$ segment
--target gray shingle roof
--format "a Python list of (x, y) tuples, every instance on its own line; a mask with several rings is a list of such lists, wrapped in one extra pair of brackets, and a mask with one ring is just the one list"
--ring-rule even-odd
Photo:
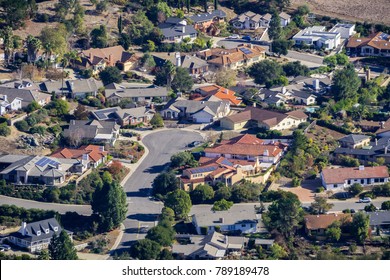
[(189, 17), (194, 23), (198, 23), (211, 20), (215, 17), (224, 18), (226, 17), (226, 13), (224, 11), (220, 10), (214, 10), (213, 12), (209, 13), (205, 13), (194, 15), (190, 17)]
[(380, 211), (378, 212), (372, 212), (368, 213), (370, 220), (370, 224), (371, 226), (386, 225), (390, 226), (390, 211)]
[(162, 31), (162, 33), (166, 38), (170, 37), (183, 36), (187, 36), (193, 34), (197, 34), (197, 32), (193, 26), (192, 25), (188, 25), (172, 24), (166, 22), (159, 25), (158, 24), (158, 28)]
[(221, 105), (224, 105), (222, 104), (227, 102), (225, 101), (206, 101), (186, 100), (181, 100), (177, 99), (176, 102), (172, 103), (169, 107), (171, 106), (175, 107), (179, 109), (181, 108), (185, 109), (186, 113), (191, 114), (193, 114), (207, 108), (207, 111), (212, 113), (216, 115), (220, 109)]
[(4, 87), (0, 87), (0, 95), (6, 95), (9, 102), (11, 102), (16, 98), (18, 98), (22, 99), (22, 107), (25, 107), (29, 105), (32, 101), (36, 101), (39, 102), (42, 100), (47, 100), (45, 99), (52, 97), (48, 94), (47, 94), (40, 92), (36, 90), (20, 89)]
[(350, 143), (352, 144), (356, 144), (360, 142), (365, 140), (370, 139), (370, 136), (358, 134), (350, 134), (338, 140), (341, 142)]
[(143, 98), (152, 97), (167, 97), (168, 93), (167, 89), (164, 87), (153, 86), (151, 87), (139, 87), (135, 88), (113, 89), (106, 89), (105, 91), (107, 99), (113, 95), (114, 95), (118, 96), (122, 98), (130, 98), (145, 97)]

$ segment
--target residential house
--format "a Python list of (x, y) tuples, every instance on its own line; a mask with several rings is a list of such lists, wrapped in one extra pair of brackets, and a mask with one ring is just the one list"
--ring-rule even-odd
[(270, 249), (273, 245), (275, 241), (274, 239), (266, 239), (256, 238), (254, 244), (256, 246), (260, 246), (264, 249)]
[(221, 119), (220, 126), (225, 129), (232, 130), (237, 130), (249, 127), (263, 127), (267, 129), (274, 130), (282, 130), (291, 129), (298, 126), (301, 122), (306, 122), (308, 117), (303, 111), (292, 111), (285, 113), (281, 113), (273, 111), (266, 110), (255, 107), (247, 107), (245, 110), (236, 114), (225, 117)]
[(105, 86), (105, 91), (106, 101), (111, 105), (116, 105), (124, 101), (130, 101), (134, 103), (143, 104), (149, 104), (157, 100), (163, 102), (168, 99), (168, 91), (166, 87), (160, 87), (153, 85), (128, 84), (124, 85), (113, 83)]
[(153, 117), (156, 111), (150, 109), (146, 107), (138, 107), (127, 109), (123, 109), (119, 107), (111, 107), (113, 108), (108, 108), (92, 111), (92, 114), (95, 119), (99, 121), (115, 121), (121, 126), (131, 125), (148, 124)]
[(217, 36), (220, 32), (219, 28), (218, 30), (218, 25), (224, 22), (226, 17), (226, 13), (224, 11), (220, 10), (213, 10), (212, 12), (197, 14), (190, 17), (189, 18), (194, 24), (194, 28), (199, 31), (203, 33), (205, 33), (212, 36)]
[(77, 173), (81, 174), (86, 171), (88, 164), (88, 160), (66, 159), (61, 159), (52, 157), (40, 156), (16, 155), (4, 155), (0, 157), (0, 174), (1, 178), (9, 182), (20, 184), (34, 184), (57, 185), (64, 183), (72, 173)]
[[(39, 105), (44, 106), (51, 101), (51, 95), (42, 92), (38, 90), (33, 86), (30, 86), (21, 88), (17, 88), (5, 87), (2, 84), (0, 87), (0, 98), (4, 101), (9, 103), (13, 103), (14, 108), (26, 108), (31, 102), (36, 101)], [(19, 83), (15, 83), (15, 86), (21, 87), (17, 85)], [(16, 99), (17, 101), (13, 101)], [(20, 101), (20, 105), (18, 101)]]
[(192, 42), (197, 36), (197, 32), (193, 25), (188, 25), (187, 20), (174, 17), (169, 17), (165, 22), (158, 25), (158, 27), (161, 31), (163, 35), (164, 39), (163, 42), (170, 43), (178, 43), (182, 42), (185, 38), (189, 38)]
[(9, 100), (7, 95), (0, 95), (0, 115), (3, 115), (9, 112), (20, 110), (21, 110), (22, 106), (22, 99), (18, 97), (15, 97), (11, 100)]
[(242, 99), (236, 96), (234, 91), (225, 88), (217, 85), (209, 85), (211, 86), (206, 86), (196, 89), (196, 92), (200, 93), (202, 96), (201, 100), (207, 100), (212, 96), (217, 98), (221, 100), (224, 100), (229, 102), (231, 106), (238, 106), (242, 103)]
[(389, 235), (390, 233), (390, 211), (378, 211), (374, 212), (370, 212), (368, 213), (370, 222), (369, 222), (372, 234), (384, 234)]
[(257, 62), (265, 58), (265, 49), (261, 47), (250, 44), (239, 44), (236, 48), (228, 49), (217, 48), (201, 51), (197, 53), (197, 56), (201, 58), (206, 60), (211, 70), (217, 70), (225, 68), (234, 69), (238, 69), (244, 67), (248, 67)]
[(55, 152), (49, 157), (52, 157), (62, 159), (76, 159), (82, 161), (82, 160), (89, 161), (88, 168), (97, 168), (99, 165), (104, 163), (107, 159), (108, 152), (104, 150), (104, 146), (90, 145), (86, 146), (82, 146), (76, 149), (62, 148)]
[(350, 134), (338, 140), (340, 143), (342, 148), (358, 149), (369, 145), (370, 143), (370, 136), (358, 134)]
[(234, 233), (237, 235), (248, 233), (268, 232), (264, 224), (261, 219), (261, 214), (258, 214), (254, 204), (234, 204), (229, 210), (223, 211), (212, 211), (212, 206), (204, 207), (206, 206), (193, 206), (190, 213), (192, 217), (192, 222), (198, 234), (206, 234), (211, 233), (219, 229), (221, 233)]
[(314, 95), (312, 90), (305, 87), (304, 84), (293, 84), (288, 86), (278, 87), (274, 87), (269, 89), (265, 88), (261, 89), (254, 95), (263, 102), (267, 103), (269, 105), (273, 105), (277, 106), (286, 105), (287, 103), (291, 103), (305, 105), (309, 106), (315, 104), (316, 100), (316, 96)]
[(173, 52), (171, 53), (154, 53), (152, 54), (156, 64), (156, 67), (163, 67), (167, 61), (170, 61), (173, 65), (187, 69), (190, 75), (197, 76), (205, 74), (209, 71), (208, 67), (208, 63), (204, 60), (196, 56), (197, 55), (182, 54), (179, 52)]
[(280, 19), (281, 27), (286, 27), (291, 21), (291, 16), (284, 12), (281, 12), (279, 15)]
[[(335, 156), (342, 155), (347, 155), (351, 157), (356, 158), (363, 162), (367, 163), (369, 162), (373, 162), (380, 158), (384, 159), (386, 163), (390, 163), (390, 138), (386, 137), (380, 138), (370, 142), (368, 136), (368, 141), (362, 136), (361, 141), (358, 139), (355, 140), (351, 139), (341, 144), (341, 147), (336, 148), (333, 152)], [(356, 144), (356, 148), (352, 147)]]
[(59, 95), (68, 96), (71, 98), (84, 98), (87, 96), (96, 96), (100, 88), (101, 90), (104, 86), (102, 82), (93, 78), (87, 79), (81, 79), (73, 80), (57, 81), (51, 80), (44, 82), (40, 84), (40, 89), (45, 92), (52, 94)]
[(271, 20), (272, 19), (272, 15), (268, 13), (264, 15), (257, 14), (250, 11), (244, 13), (239, 15), (235, 18), (231, 20), (231, 23), (234, 28), (238, 29), (255, 30), (259, 28), (268, 28)]
[(355, 30), (355, 24), (341, 23), (337, 23), (336, 25), (329, 30), (329, 32), (338, 33), (340, 33), (341, 37), (341, 39), (347, 39), (354, 35), (356, 33)]
[(330, 50), (338, 47), (341, 43), (341, 34), (337, 32), (333, 32), (327, 31), (325, 26), (314, 26), (312, 27), (308, 27), (303, 30), (299, 31), (296, 35), (294, 35), (292, 39), (296, 45), (303, 45), (314, 46), (318, 48), (323, 48), (326, 50)]
[(179, 98), (173, 100), (166, 105), (165, 109), (161, 111), (162, 116), (166, 119), (179, 119), (183, 118), (194, 122), (195, 123), (210, 123), (224, 117), (229, 114), (230, 110), (230, 103), (226, 101), (205, 101), (187, 100)]
[(359, 166), (360, 167), (340, 168), (326, 168), (322, 170), (321, 175), (322, 184), (326, 190), (339, 191), (345, 190), (349, 187), (356, 183), (363, 185), (361, 186), (376, 185), (386, 183), (389, 181), (389, 177), (388, 168), (385, 166), (375, 166), (371, 167)]
[(79, 55), (81, 61), (74, 61), (75, 66), (80, 69), (91, 69), (95, 75), (109, 66), (116, 66), (123, 71), (127, 71), (131, 69), (137, 60), (137, 59), (132, 53), (125, 51), (122, 46), (118, 45), (118, 46), (109, 47), (105, 48), (92, 48), (87, 50), (83, 50)]
[(326, 77), (317, 78), (301, 76), (298, 76), (293, 79), (290, 83), (299, 89), (309, 91), (314, 94), (319, 95), (321, 95), (327, 93), (331, 88), (332, 82), (330, 78)]
[(382, 32), (371, 34), (371, 35), (367, 37), (351, 37), (348, 42), (346, 46), (347, 53), (359, 55), (364, 56), (386, 56), (386, 57), (390, 56), (390, 35)]
[(17, 246), (23, 248), (27, 249), (30, 253), (35, 253), (48, 248), (52, 238), (54, 235), (58, 236), (64, 229), (72, 241), (73, 233), (62, 228), (58, 221), (54, 217), (49, 219), (43, 220), (31, 223), (22, 222), (21, 228), (16, 232), (11, 233), (8, 237), (8, 241)]
[(339, 222), (343, 223), (352, 221), (352, 219), (351, 214), (339, 214), (341, 213), (335, 214), (336, 213), (332, 214), (312, 215), (308, 215), (304, 216), (305, 233), (309, 236), (318, 238), (325, 237), (325, 233), (327, 228), (335, 222), (341, 221)]
[(379, 127), (375, 132), (375, 134), (379, 137), (390, 137), (390, 118), (385, 121), (379, 122)]
[(120, 126), (113, 121), (84, 120), (71, 120), (68, 128), (64, 130), (63, 135), (67, 138), (77, 146), (82, 142), (107, 143), (113, 145), (119, 136), (119, 130)]
[(213, 260), (222, 259), (229, 254), (233, 252), (238, 253), (238, 254), (246, 247), (248, 242), (248, 238), (239, 236), (228, 236), (214, 231), (206, 235), (179, 235), (176, 237), (179, 241), (179, 244), (173, 244), (172, 249), (172, 253), (186, 259), (204, 259)]

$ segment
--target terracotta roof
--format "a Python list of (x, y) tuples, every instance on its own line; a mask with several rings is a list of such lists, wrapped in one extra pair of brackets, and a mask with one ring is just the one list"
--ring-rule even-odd
[(262, 47), (250, 45), (251, 44), (243, 44), (238, 46), (235, 48), (226, 50), (222, 49), (222, 50), (218, 49), (218, 51), (210, 51), (208, 56), (215, 56), (215, 58), (208, 60), (208, 63), (216, 64), (225, 66), (230, 64), (235, 63), (264, 55), (265, 51)]
[(358, 122), (357, 125), (366, 126), (376, 127), (380, 127), (380, 123), (376, 121), (374, 121), (362, 120)]
[(348, 42), (346, 47), (354, 48), (357, 47), (370, 46), (377, 49), (386, 50), (390, 50), (390, 36), (382, 32), (377, 32), (379, 33), (372, 34), (368, 37), (359, 38), (355, 37), (350, 38)]
[(87, 58), (92, 65), (95, 65), (104, 60), (110, 65), (112, 66), (116, 64), (118, 62), (123, 63), (134, 60), (134, 58), (132, 58), (132, 54), (128, 52), (126, 52), (122, 46), (119, 45), (117, 46), (105, 48), (93, 48), (86, 50), (82, 51), (82, 55)]
[(229, 101), (231, 105), (238, 105), (242, 103), (242, 100), (240, 100), (235, 96), (235, 92), (233, 91), (217, 85), (209, 85), (211, 86), (207, 86), (199, 88), (198, 87), (198, 91), (200, 91), (202, 95), (204, 95), (206, 99), (210, 97), (210, 96), (214, 96), (222, 100), (224, 100)]
[(333, 222), (346, 220), (347, 221), (351, 221), (352, 218), (350, 214), (327, 214), (325, 215), (307, 215), (304, 217), (305, 223), (306, 228), (310, 230), (323, 229), (325, 229), (329, 227)]
[(345, 168), (340, 168), (330, 169), (332, 168), (323, 169), (322, 175), (326, 184), (332, 184), (343, 183), (347, 180), (354, 179), (377, 178), (389, 178), (388, 168), (385, 166), (375, 166), (373, 167), (364, 167), (364, 170), (359, 170), (359, 167)]
[(285, 114), (276, 112), (257, 108), (255, 107), (247, 107), (244, 111), (230, 116), (224, 117), (235, 123), (239, 123), (244, 121), (253, 120), (267, 124), (270, 126), (274, 126), (276, 125), (286, 118), (289, 115)]
[(86, 146), (83, 146), (77, 149), (72, 149), (64, 148), (59, 150), (51, 155), (51, 156), (56, 158), (77, 159), (81, 159), (83, 155), (84, 154), (88, 154), (89, 157), (91, 161), (96, 162), (98, 161), (108, 154), (108, 152), (104, 151), (100, 151), (100, 146), (94, 145), (90, 145)]
[(243, 144), (252, 144), (256, 145), (264, 143), (264, 140), (260, 139), (253, 135), (249, 134), (245, 134), (233, 138), (228, 141), (227, 143), (232, 144), (236, 143)]

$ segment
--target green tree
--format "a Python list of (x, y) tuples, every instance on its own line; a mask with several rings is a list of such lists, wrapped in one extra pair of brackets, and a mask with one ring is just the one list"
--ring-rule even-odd
[(78, 105), (74, 111), (73, 116), (78, 120), (87, 120), (90, 113), (83, 104), (78, 104)]
[(310, 10), (308, 6), (306, 5), (302, 5), (300, 6), (299, 6), (297, 10), (297, 14), (302, 15), (300, 16), (308, 15), (310, 12)]
[(330, 210), (333, 206), (333, 204), (328, 203), (326, 198), (324, 197), (317, 196), (316, 198), (315, 196), (314, 202), (312, 202), (311, 206), (313, 210), (314, 214), (323, 214)]
[(175, 174), (171, 172), (164, 172), (160, 174), (154, 179), (154, 180), (152, 184), (153, 192), (154, 196), (158, 194), (163, 196), (170, 192), (174, 191), (179, 188), (178, 181)]
[(157, 38), (152, 38), (151, 35), (155, 26), (153, 24), (146, 15), (144, 11), (140, 10), (131, 18), (131, 21), (128, 26), (127, 28), (127, 32), (130, 37), (132, 44), (141, 45), (143, 44), (147, 41), (145, 40), (152, 39), (153, 41)]
[(108, 43), (108, 34), (107, 29), (105, 25), (101, 25), (97, 28), (95, 28), (91, 31), (90, 35), (91, 39), (91, 46), (97, 48), (103, 48), (107, 47)]
[(11, 134), (11, 130), (7, 125), (6, 123), (2, 124), (0, 126), (0, 136), (6, 137), (10, 135)]
[(371, 204), (364, 207), (364, 211), (367, 212), (375, 212), (377, 210), (376, 206), (371, 203)]
[(99, 74), (99, 76), (105, 86), (106, 85), (112, 83), (121, 83), (123, 79), (121, 72), (117, 67), (113, 66), (109, 67), (107, 67), (102, 71)]
[(126, 217), (127, 210), (126, 195), (123, 189), (120, 184), (116, 181), (108, 182), (110, 181), (106, 179), (103, 185), (96, 188), (92, 199), (91, 205), (94, 213), (99, 215), (99, 224), (100, 230), (104, 232), (109, 231), (119, 226)]
[(197, 163), (192, 154), (193, 153), (187, 152), (179, 152), (173, 155), (172, 155), (170, 160), (171, 162), (171, 167), (174, 168), (178, 168), (184, 166), (194, 167), (198, 164)]
[(212, 187), (210, 185), (206, 184), (200, 184), (202, 185), (198, 185), (190, 194), (191, 200), (193, 204), (200, 204), (205, 203), (213, 199), (214, 197), (214, 191)]
[(381, 209), (384, 210), (390, 210), (390, 201), (386, 201), (381, 204)]
[(153, 260), (157, 259), (160, 253), (161, 249), (161, 245), (158, 243), (152, 240), (148, 239), (143, 239), (141, 240), (137, 240), (134, 245), (130, 248), (130, 254), (132, 258), (142, 260)]
[(351, 226), (351, 233), (352, 235), (358, 243), (363, 244), (365, 240), (368, 236), (369, 226), (369, 219), (368, 215), (367, 215), (362, 212), (357, 213), (353, 215), (353, 220)]
[(160, 260), (174, 260), (174, 258), (171, 251), (169, 249), (165, 248), (160, 252), (160, 254), (158, 258)]
[(30, 34), (29, 34), (26, 39), (27, 55), (27, 61), (35, 63), (37, 56), (38, 51), (41, 49), (42, 45), (40, 39), (35, 37)]
[(143, 46), (143, 51), (146, 52), (154, 52), (156, 50), (156, 46), (154, 42), (151, 40), (147, 40), (147, 41)]
[(272, 20), (271, 18), (270, 25), (268, 31), (269, 38), (273, 40), (280, 39), (281, 39), (282, 34), (281, 23), (279, 15), (276, 11), (272, 15)]
[(35, 0), (30, 1), (18, 0), (1, 0), (1, 7), (3, 12), (3, 16), (4, 24), (9, 27), (15, 29), (19, 28), (25, 21), (27, 19), (32, 16), (29, 10), (33, 12), (36, 11), (36, 7)]
[(354, 183), (350, 188), (349, 186), (348, 192), (354, 196), (355, 196), (362, 192), (363, 190), (363, 189), (362, 185), (358, 183)]
[(58, 237), (56, 234), (53, 235), (48, 248), (49, 254), (51, 259), (54, 260), (76, 260), (78, 259), (76, 251), (71, 240), (69, 236), (64, 229), (63, 229)]
[(175, 216), (180, 219), (186, 219), (190, 210), (192, 206), (191, 200), (189, 195), (185, 191), (178, 189), (174, 191), (167, 194), (167, 197), (165, 201), (164, 206), (171, 208), (175, 213)]
[(212, 209), (214, 211), (224, 211), (228, 210), (233, 206), (233, 202), (225, 200), (226, 199), (221, 199), (221, 200), (214, 202)]
[(216, 84), (223, 87), (228, 88), (235, 85), (236, 83), (237, 73), (236, 71), (232, 69), (226, 68), (227, 69), (222, 69), (217, 71), (216, 74)]
[(36, 102), (35, 100), (31, 102), (26, 108), (26, 112), (29, 113), (30, 113), (37, 110), (41, 108), (41, 107), (38, 102)]
[(194, 83), (192, 78), (186, 68), (179, 67), (176, 69), (176, 73), (173, 79), (171, 84), (172, 88), (175, 92), (187, 92), (191, 90)]
[(284, 248), (279, 245), (280, 244), (274, 243), (271, 247), (271, 258), (276, 260), (286, 258), (288, 255)]
[(223, 199), (227, 200), (231, 198), (231, 192), (230, 188), (226, 186), (221, 186), (223, 187), (219, 187), (215, 192), (214, 198), (217, 200), (221, 200)]
[(283, 64), (283, 70), (285, 73), (287, 77), (288, 77), (295, 76), (293, 77), (300, 76), (306, 76), (309, 74), (310, 70), (307, 66), (303, 65), (302, 65), (300, 61), (296, 61), (292, 62), (289, 62), (285, 64)]
[(342, 231), (341, 229), (341, 225), (340, 221), (335, 221), (337, 222), (333, 222), (326, 230), (325, 233), (328, 239), (329, 240), (333, 242), (335, 241), (335, 242), (339, 241), (339, 240), (341, 236)]
[(123, 26), (122, 15), (120, 15), (118, 19), (117, 24), (119, 34), (122, 34), (123, 30)]
[(263, 219), (266, 224), (270, 229), (274, 229), (281, 233), (283, 236), (287, 238), (294, 235), (295, 231), (299, 226), (303, 219), (303, 211), (301, 207), (301, 203), (296, 195), (292, 193), (288, 192), (281, 192), (281, 198), (273, 202), (269, 207), (267, 213), (263, 214)]
[(19, 131), (26, 132), (28, 131), (30, 127), (28, 123), (24, 120), (20, 121), (15, 122), (14, 126), (15, 124), (15, 126)]
[(277, 54), (278, 54), (279, 58), (282, 55), (286, 55), (288, 54), (288, 50), (292, 47), (293, 43), (293, 42), (288, 40), (282, 39), (275, 39), (272, 43), (272, 51)]
[(331, 90), (334, 96), (337, 101), (344, 99), (352, 100), (352, 102), (356, 102), (358, 89), (360, 88), (361, 83), (360, 79), (355, 71), (353, 64), (348, 64), (345, 69), (336, 70), (333, 79), (332, 83)]
[(61, 58), (66, 52), (68, 48), (67, 40), (68, 32), (63, 24), (59, 24), (55, 27), (46, 27), (42, 30), (39, 38), (41, 42), (47, 56), (47, 60), (50, 60), (51, 55), (55, 54)]
[(38, 255), (38, 260), (50, 260), (50, 256), (48, 250), (41, 250)]
[(149, 71), (153, 70), (156, 66), (155, 60), (154, 59), (152, 55), (149, 54), (151, 53), (145, 53), (142, 58), (141, 60), (141, 64), (143, 68), (144, 68), (148, 71)]
[(51, 109), (55, 109), (57, 115), (62, 116), (68, 114), (70, 109), (69, 103), (65, 100), (59, 99), (57, 99), (51, 102), (47, 105), (47, 108)]
[(248, 181), (243, 180), (233, 185), (231, 193), (231, 198), (233, 202), (237, 203), (244, 202), (257, 201), (259, 200), (259, 196), (264, 186)]
[(160, 220), (161, 224), (162, 222), (170, 224), (172, 226), (175, 220), (175, 214), (173, 210), (171, 208), (167, 207), (163, 207), (162, 212), (160, 216)]
[(158, 243), (163, 246), (171, 246), (173, 241), (175, 237), (175, 232), (172, 227), (165, 227), (161, 225), (157, 225), (156, 227), (151, 228), (148, 232), (146, 236), (146, 238), (154, 241)]
[(272, 60), (264, 60), (254, 64), (249, 68), (248, 73), (252, 78), (254, 78), (255, 83), (260, 84), (260, 85), (277, 79), (283, 74), (283, 70), (280, 64)]
[(150, 124), (154, 127), (164, 127), (164, 122), (160, 114), (159, 113), (155, 113), (150, 122)]

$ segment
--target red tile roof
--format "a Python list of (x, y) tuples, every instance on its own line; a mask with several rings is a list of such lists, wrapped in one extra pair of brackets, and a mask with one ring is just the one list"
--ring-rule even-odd
[(211, 96), (214, 96), (222, 100), (224, 100), (229, 101), (231, 105), (239, 105), (243, 102), (234, 95), (237, 94), (233, 91), (217, 85), (209, 85), (211, 86), (207, 86), (199, 88), (199, 91), (207, 98)]
[(81, 159), (83, 154), (88, 154), (91, 161), (96, 162), (100, 160), (108, 154), (108, 152), (104, 151), (100, 151), (100, 146), (94, 145), (90, 145), (86, 146), (83, 146), (77, 149), (72, 149), (64, 148), (57, 151), (50, 156), (57, 158), (77, 159)]
[(382, 38), (383, 34), (383, 32), (377, 32), (379, 33), (372, 34), (368, 37), (359, 38), (355, 37), (351, 37), (348, 42), (346, 47), (355, 48), (357, 47), (370, 46), (377, 49), (384, 50), (390, 50), (390, 40), (388, 39), (384, 39)]
[(347, 180), (354, 179), (379, 178), (389, 178), (388, 168), (385, 166), (375, 166), (373, 167), (364, 167), (364, 170), (359, 170), (359, 167), (345, 168), (340, 168), (330, 169), (332, 168), (323, 169), (322, 175), (326, 184), (332, 184), (343, 183)]
[(310, 230), (325, 229), (329, 227), (333, 222), (338, 221), (351, 221), (351, 215), (349, 214), (328, 214), (324, 215), (306, 215), (304, 218), (306, 228)]

